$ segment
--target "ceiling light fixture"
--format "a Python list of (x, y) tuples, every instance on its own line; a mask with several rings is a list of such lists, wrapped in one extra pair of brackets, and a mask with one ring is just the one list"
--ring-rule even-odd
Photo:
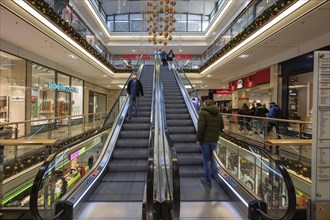
[(38, 20), (61, 37), (64, 39), (74, 47), (76, 48), (92, 60), (100, 66), (109, 73), (114, 74), (111, 70), (102, 63), (96, 58), (88, 52), (77, 43), (58, 28), (51, 22), (40, 14), (24, 1), (20, 0), (13, 0), (18, 6), (22, 8)]
[(134, 49), (132, 49), (132, 52), (136, 52), (136, 50)]
[(221, 62), (240, 49), (251, 41), (255, 38), (260, 35), (267, 30), (285, 18), (299, 8), (308, 2), (310, 1), (308, 0), (299, 0), (286, 10), (280, 14), (268, 23), (245, 40), (237, 46), (231, 50), (212, 64), (210, 66), (200, 73), (202, 75), (204, 74), (213, 68)]
[(246, 54), (243, 54), (238, 57), (244, 59), (250, 56)]
[(209, 78), (213, 76), (211, 75), (207, 75), (208, 76), (205, 76)]

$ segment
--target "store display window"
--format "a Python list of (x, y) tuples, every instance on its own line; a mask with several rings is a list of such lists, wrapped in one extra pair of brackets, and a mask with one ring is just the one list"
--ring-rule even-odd
[(72, 93), (71, 108), (71, 115), (79, 115), (83, 114), (83, 81), (79, 79), (72, 77), (71, 80), (71, 86), (72, 88), (76, 88), (75, 92)]
[(57, 95), (57, 112), (56, 116), (59, 117), (64, 117), (70, 115), (70, 97), (72, 92), (70, 85), (70, 77), (66, 75), (62, 74), (57, 74), (57, 89), (56, 87)]
[[(4, 52), (0, 50), (0, 123), (2, 122), (25, 121), (25, 111), (26, 75), (26, 61), (20, 58)], [(20, 127), (21, 132), (25, 129)]]
[[(55, 71), (51, 69), (38, 64), (32, 63), (32, 71), (31, 106), (31, 119), (39, 119), (55, 117), (55, 90), (48, 85), (50, 85), (55, 82)], [(33, 126), (37, 123), (47, 123), (47, 121), (42, 121), (40, 122), (34, 122)]]

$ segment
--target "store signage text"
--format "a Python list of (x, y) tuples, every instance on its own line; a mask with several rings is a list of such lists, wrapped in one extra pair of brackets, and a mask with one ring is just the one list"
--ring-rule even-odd
[(74, 87), (71, 87), (65, 86), (61, 84), (57, 84), (54, 82), (52, 82), (48, 84), (48, 88), (60, 91), (68, 92), (69, 93), (74, 93), (72, 92), (78, 93), (79, 91), (78, 92), (78, 88)]
[(86, 150), (84, 146), (83, 148), (82, 148), (79, 150), (71, 154), (70, 155), (70, 159), (71, 161), (78, 157), (78, 156), (83, 154), (85, 151)]

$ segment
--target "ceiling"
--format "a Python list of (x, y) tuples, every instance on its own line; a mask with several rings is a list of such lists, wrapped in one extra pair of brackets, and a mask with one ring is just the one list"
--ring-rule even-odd
[[(233, 80), (253, 72), (278, 63), (325, 46), (330, 45), (330, 3), (328, 0), (327, 3), (291, 24), (287, 27), (267, 37), (245, 51), (241, 51), (234, 57), (225, 63), (216, 68), (210, 73), (211, 77), (201, 76), (197, 74), (188, 74), (192, 81), (199, 89), (201, 85), (205, 88), (217, 89), (227, 85), (229, 81)], [(106, 88), (114, 88), (119, 89), (118, 85), (123, 85), (127, 78), (127, 75), (117, 75), (112, 78), (108, 77), (103, 70), (99, 68), (92, 62), (86, 59), (75, 52), (74, 48), (58, 42), (44, 33), (38, 30), (33, 26), (4, 8), (0, 6), (0, 31), (1, 47), (13, 51), (12, 53), (19, 56), (47, 66), (71, 74), (76, 77), (92, 82)], [(171, 48), (179, 52), (179, 48), (183, 48), (182, 54), (201, 54), (209, 45), (208, 40), (201, 42), (192, 42), (190, 46), (182, 46), (180, 41), (174, 42)], [(138, 53), (145, 48), (145, 45), (137, 39), (139, 49), (132, 53), (133, 43), (127, 41), (119, 42), (117, 47), (110, 47), (113, 54), (131, 54)], [(242, 54), (250, 55), (244, 59), (238, 57)], [(91, 19), (87, 22), (92, 25), (96, 23)], [(230, 13), (235, 14), (234, 7)], [(226, 17), (227, 20), (223, 24), (227, 23), (230, 19)], [(114, 46), (118, 42), (112, 42)], [(123, 48), (119, 45), (127, 45)], [(73, 54), (77, 58), (71, 58)]]

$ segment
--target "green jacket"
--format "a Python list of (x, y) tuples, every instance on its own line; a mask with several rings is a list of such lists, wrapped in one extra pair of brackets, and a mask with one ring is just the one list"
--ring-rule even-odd
[(198, 126), (197, 137), (197, 141), (206, 142), (217, 142), (221, 131), (224, 129), (224, 123), (221, 115), (220, 115), (218, 107), (214, 105), (212, 105), (204, 108), (203, 108), (199, 114)]

